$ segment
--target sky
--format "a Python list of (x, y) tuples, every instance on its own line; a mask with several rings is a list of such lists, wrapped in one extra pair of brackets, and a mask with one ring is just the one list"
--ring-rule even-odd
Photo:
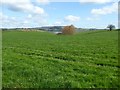
[(75, 27), (82, 28), (105, 28), (108, 26), (106, 25), (112, 24), (116, 26), (117, 29), (118, 25), (118, 0), (0, 0), (0, 28), (22, 28), (32, 27), (51, 26), (62, 26), (69, 25), (73, 24)]

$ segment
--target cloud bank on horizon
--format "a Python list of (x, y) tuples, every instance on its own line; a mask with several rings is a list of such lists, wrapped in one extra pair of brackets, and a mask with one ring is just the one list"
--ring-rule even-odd
[(65, 0), (19, 0), (21, 1), (15, 0), (1, 0), (0, 3), (0, 28), (11, 28), (16, 27), (14, 28), (21, 27), (38, 27), (42, 26), (61, 25), (65, 25), (72, 24), (78, 27), (89, 28), (104, 28), (109, 24), (114, 24), (117, 28), (118, 24), (118, 20), (117, 16), (118, 10), (118, 0), (67, 0), (64, 2)]

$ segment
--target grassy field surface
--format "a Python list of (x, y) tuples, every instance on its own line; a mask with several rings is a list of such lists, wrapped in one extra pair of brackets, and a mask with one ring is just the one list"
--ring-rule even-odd
[(45, 32), (22, 32), (14, 31), (8, 32), (10, 31), (5, 31), (1, 34), (3, 34), (3, 52), (2, 50), (3, 58), (2, 63), (3, 66), (2, 71), (3, 69), (2, 75), (3, 81), (2, 85), (6, 88), (112, 88), (119, 87), (118, 82), (118, 68), (120, 68), (118, 65), (118, 31), (91, 31), (81, 32), (74, 35), (56, 35), (51, 33)]

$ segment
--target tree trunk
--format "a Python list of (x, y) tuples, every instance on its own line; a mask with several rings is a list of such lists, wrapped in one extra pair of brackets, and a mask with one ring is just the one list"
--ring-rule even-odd
[(110, 32), (112, 29), (113, 28), (110, 28)]

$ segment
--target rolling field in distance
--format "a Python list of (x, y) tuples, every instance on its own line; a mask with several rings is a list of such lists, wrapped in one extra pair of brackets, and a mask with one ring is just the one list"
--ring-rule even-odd
[(2, 74), (3, 84), (2, 82), (3, 87), (8, 88), (114, 88), (119, 87), (118, 82), (118, 68), (120, 68), (118, 65), (118, 31), (91, 31), (81, 32), (74, 35), (56, 35), (52, 33), (44, 32), (26, 32), (10, 31), (12, 32), (7, 31), (3, 31), (3, 49), (2, 53), (3, 58), (2, 63), (3, 68), (2, 69)]

